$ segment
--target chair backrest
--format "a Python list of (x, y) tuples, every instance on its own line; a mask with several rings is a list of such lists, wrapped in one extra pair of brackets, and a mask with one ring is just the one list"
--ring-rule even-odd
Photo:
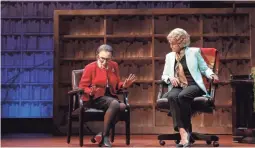
[[(212, 69), (215, 74), (218, 74), (219, 64), (219, 56), (217, 52), (217, 49), (213, 48), (200, 48), (201, 50), (201, 54), (208, 66), (208, 67)], [(210, 91), (211, 87), (210, 89), (210, 84), (208, 80), (204, 77), (203, 78), (203, 79), (205, 86), (207, 89), (207, 91)]]
[(77, 89), (79, 85), (79, 83), (81, 79), (83, 72), (84, 69), (81, 69), (77, 70), (73, 70), (72, 73), (72, 89)]

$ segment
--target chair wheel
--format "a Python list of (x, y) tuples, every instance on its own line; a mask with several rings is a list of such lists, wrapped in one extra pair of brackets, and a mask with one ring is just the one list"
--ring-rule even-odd
[(175, 140), (175, 144), (179, 144), (180, 142), (180, 140)]
[(219, 147), (219, 145), (218, 141), (214, 141), (213, 144), (214, 147)]
[(207, 146), (208, 145), (211, 145), (212, 141), (206, 141)]
[(162, 147), (163, 146), (165, 145), (165, 141), (161, 140), (160, 139), (159, 143)]
[(94, 137), (92, 137), (91, 140), (92, 143), (96, 143), (96, 139), (95, 141)]

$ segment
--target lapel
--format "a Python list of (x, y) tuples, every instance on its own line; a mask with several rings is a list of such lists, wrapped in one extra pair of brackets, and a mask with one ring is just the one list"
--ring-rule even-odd
[(169, 59), (171, 59), (170, 63), (171, 67), (170, 66), (171, 76), (175, 76), (174, 75), (175, 68), (174, 70), (175, 62), (175, 58), (176, 54), (174, 51), (172, 55), (173, 57)]
[(194, 66), (196, 63), (196, 59), (193, 58), (195, 57), (190, 54), (191, 50), (187, 50), (190, 48), (186, 47), (185, 52), (186, 63), (190, 73), (194, 79), (196, 78), (195, 75)]

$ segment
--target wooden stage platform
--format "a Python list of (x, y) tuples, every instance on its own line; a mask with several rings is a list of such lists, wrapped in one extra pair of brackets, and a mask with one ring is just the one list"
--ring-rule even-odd
[[(78, 136), (73, 136), (70, 144), (66, 144), (66, 137), (64, 136), (54, 136), (47, 134), (9, 134), (5, 135), (2, 135), (1, 142), (1, 146), (4, 147), (17, 147), (15, 146), (22, 147), (79, 147), (79, 145)], [(130, 147), (160, 147), (159, 143), (157, 139), (157, 135), (132, 135), (131, 138), (131, 142)], [(255, 147), (255, 144), (233, 143), (232, 140), (232, 136), (230, 135), (219, 135), (220, 139), (219, 144), (220, 142), (220, 147)], [(125, 142), (125, 136), (123, 135), (117, 135), (114, 144), (113, 142), (113, 147), (126, 147)], [(85, 136), (84, 139), (84, 147), (98, 147), (98, 145), (96, 144), (91, 143), (90, 140), (91, 136)], [(204, 143), (206, 142), (200, 141), (195, 141), (197, 142), (191, 146), (194, 147), (212, 147), (212, 145), (209, 146)], [(166, 141), (166, 145), (163, 147), (175, 147), (175, 145), (173, 141)]]

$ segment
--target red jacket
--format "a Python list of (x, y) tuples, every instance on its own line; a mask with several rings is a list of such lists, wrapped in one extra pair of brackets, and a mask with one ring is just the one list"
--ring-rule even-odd
[(117, 90), (121, 88), (123, 84), (120, 80), (118, 64), (117, 63), (113, 61), (109, 61), (108, 66), (108, 70), (99, 68), (97, 62), (93, 62), (85, 66), (79, 85), (79, 89), (80, 88), (84, 89), (85, 94), (83, 95), (82, 100), (87, 101), (89, 100), (89, 93), (91, 92), (91, 88), (89, 88), (93, 85), (94, 85), (99, 89), (95, 92), (94, 99), (100, 97), (100, 96), (104, 96), (107, 82), (107, 72), (108, 74), (109, 84), (111, 87), (111, 89), (110, 90), (112, 95), (115, 95)]

